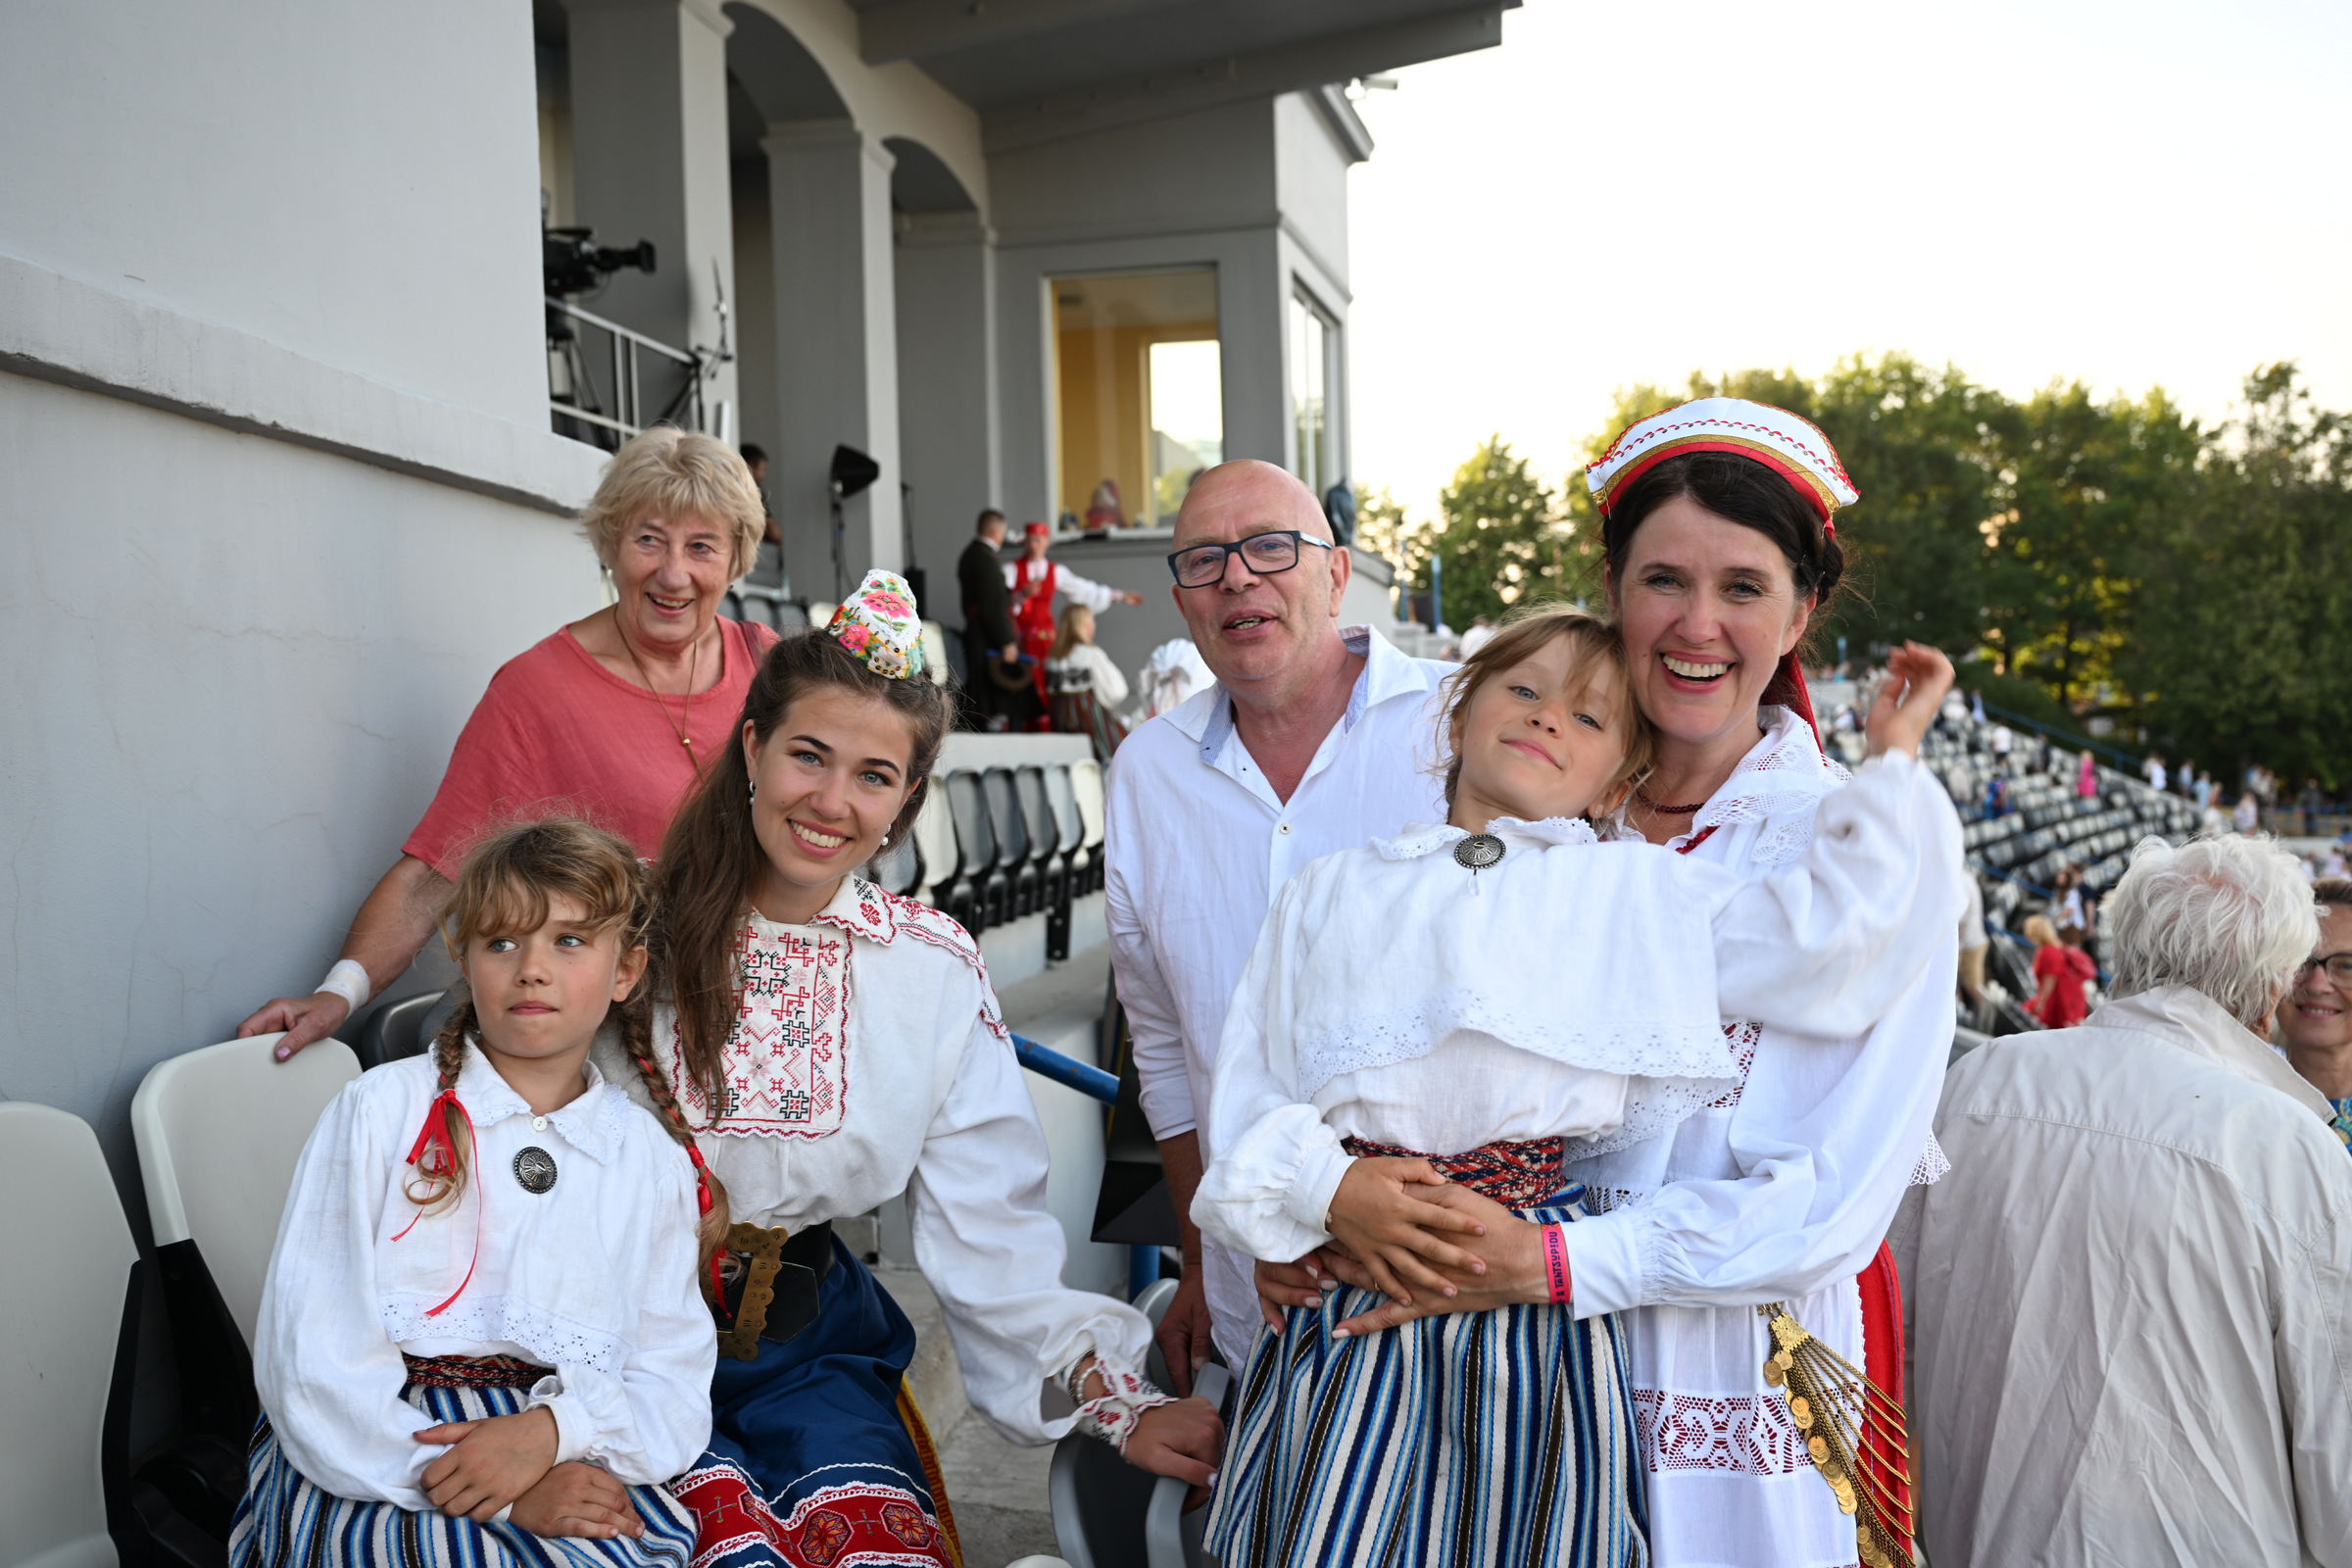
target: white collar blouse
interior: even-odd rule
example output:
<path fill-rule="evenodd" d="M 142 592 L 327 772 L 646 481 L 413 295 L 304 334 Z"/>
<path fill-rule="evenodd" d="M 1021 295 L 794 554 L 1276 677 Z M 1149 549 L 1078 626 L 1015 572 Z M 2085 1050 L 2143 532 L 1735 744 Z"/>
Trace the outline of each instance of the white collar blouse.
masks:
<path fill-rule="evenodd" d="M 864 1213 L 905 1194 L 917 1262 L 943 1307 L 972 1403 L 1014 1442 L 1056 1441 L 1073 1423 L 1041 1415 L 1042 1385 L 1092 1350 L 1119 1369 L 1141 1371 L 1152 1330 L 1139 1312 L 1110 1297 L 1062 1286 L 1067 1240 L 1046 1205 L 1047 1143 L 976 943 L 947 914 L 851 876 L 810 924 L 794 926 L 747 915 L 739 952 L 745 989 L 736 1026 L 722 1051 L 723 1102 L 713 1107 L 685 1070 L 674 1008 L 656 1008 L 654 1044 L 709 1164 L 727 1188 L 733 1220 L 793 1231 Z M 618 1077 L 626 1060 L 609 1039 L 595 1049 Z M 631 1072 L 631 1096 L 645 1097 Z"/>
<path fill-rule="evenodd" d="M 297 1471 L 330 1494 L 426 1510 L 420 1473 L 443 1450 L 412 1441 L 433 1419 L 403 1401 L 404 1356 L 511 1356 L 555 1369 L 532 1390 L 529 1404 L 549 1406 L 559 1426 L 558 1461 L 590 1459 L 630 1484 L 658 1483 L 681 1472 L 708 1444 L 716 1334 L 696 1283 L 696 1179 L 685 1152 L 591 1062 L 582 1095 L 541 1118 L 471 1045 L 455 1085 L 474 1135 L 466 1188 L 454 1207 L 423 1217 L 405 1192 L 416 1173 L 406 1160 L 437 1093 L 439 1074 L 430 1054 L 383 1064 L 346 1086 L 322 1114 L 298 1163 L 263 1294 L 253 1347 L 257 1393 Z M 532 1192 L 515 1173 L 527 1150 L 536 1168 L 553 1161 L 554 1184 Z"/>
<path fill-rule="evenodd" d="M 1864 1028 L 1910 979 L 1898 953 L 1950 932 L 1942 858 L 1951 811 L 1928 772 L 1900 754 L 1865 769 L 1798 860 L 1759 880 L 1644 843 L 1599 841 L 1584 822 L 1492 822 L 1503 858 L 1474 872 L 1453 858 L 1464 829 L 1430 824 L 1315 861 L 1282 890 L 1235 996 L 1219 1048 L 1210 1120 L 1213 1158 L 1192 1211 L 1203 1230 L 1251 1256 L 1288 1261 L 1327 1239 L 1324 1217 L 1348 1162 L 1343 1138 L 1454 1155 L 1493 1141 L 1564 1138 L 1571 1158 L 1592 1158 L 1671 1132 L 1698 1108 L 1738 1089 L 1742 1068 L 1725 1017 L 1849 1031 Z"/>

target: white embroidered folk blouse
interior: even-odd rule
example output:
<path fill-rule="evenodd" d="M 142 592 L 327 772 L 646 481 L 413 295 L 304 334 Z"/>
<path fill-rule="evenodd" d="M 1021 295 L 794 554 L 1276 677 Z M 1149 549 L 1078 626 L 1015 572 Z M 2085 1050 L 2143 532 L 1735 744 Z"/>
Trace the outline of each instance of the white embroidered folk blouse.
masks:
<path fill-rule="evenodd" d="M 1047 1144 L 975 943 L 946 914 L 851 877 L 811 925 L 787 926 L 749 916 L 739 952 L 746 992 L 737 1026 L 724 1048 L 725 1103 L 712 1107 L 684 1069 L 674 1010 L 658 1007 L 654 1039 L 707 1160 L 727 1188 L 733 1220 L 793 1231 L 860 1214 L 906 1194 L 917 1261 L 943 1307 L 972 1403 L 1011 1440 L 1034 1445 L 1059 1439 L 1074 1423 L 1041 1415 L 1042 1387 L 1091 1350 L 1116 1369 L 1141 1372 L 1151 1334 L 1143 1315 L 1110 1297 L 1064 1288 L 1065 1237 L 1046 1207 Z M 616 1047 L 601 1039 L 596 1050 L 616 1077 L 625 1067 Z"/>
<path fill-rule="evenodd" d="M 586 1459 L 630 1484 L 655 1484 L 682 1472 L 709 1443 L 715 1336 L 696 1284 L 695 1174 L 682 1149 L 591 1064 L 584 1094 L 543 1118 L 470 1047 L 456 1086 L 476 1139 L 466 1189 L 454 1208 L 425 1218 L 404 1193 L 415 1172 L 406 1161 L 438 1088 L 430 1055 L 386 1063 L 346 1086 L 322 1114 L 298 1162 L 260 1305 L 253 1358 L 258 1396 L 295 1468 L 328 1494 L 427 1511 L 420 1475 L 445 1448 L 413 1440 L 434 1420 L 403 1400 L 404 1351 L 420 1356 L 513 1356 L 556 1369 L 530 1392 L 529 1405 L 550 1407 L 559 1429 L 558 1462 Z M 557 1180 L 545 1193 L 526 1191 L 513 1171 L 525 1148 L 553 1157 Z"/>
<path fill-rule="evenodd" d="M 1865 1358 L 1855 1275 L 1872 1260 L 1909 1183 L 1933 1179 L 1942 1165 L 1931 1129 L 1952 1035 L 1961 857 L 1957 825 L 1947 810 L 1936 828 L 1950 925 L 1887 954 L 1894 999 L 1862 1027 L 1819 1019 L 1791 1028 L 1742 1022 L 1732 1032 L 1743 1065 L 1740 1085 L 1665 1132 L 1570 1165 L 1600 1214 L 1566 1229 L 1578 1314 L 1625 1309 L 1631 1383 L 1647 1475 L 1651 1553 L 1658 1568 L 1813 1568 L 1854 1561 L 1853 1525 L 1814 1470 L 1784 1401 L 1759 1376 L 1769 1341 L 1753 1304 L 1780 1299 L 1834 1350 L 1859 1365 Z M 1742 877 L 1767 878 L 1801 856 L 1849 791 L 1844 769 L 1825 760 L 1809 725 L 1787 709 L 1763 708 L 1759 740 L 1672 847 Z"/>
<path fill-rule="evenodd" d="M 1603 1153 L 1659 1134 L 1738 1086 L 1742 1068 L 1723 1016 L 1852 1031 L 1866 1027 L 1905 985 L 1909 966 L 1893 955 L 1949 932 L 1949 873 L 1939 867 L 1950 810 L 1935 781 L 1906 755 L 1892 755 L 1828 803 L 1815 843 L 1798 860 L 1758 881 L 1644 844 L 1599 842 L 1584 822 L 1492 823 L 1507 850 L 1499 863 L 1473 874 L 1448 853 L 1465 832 L 1434 825 L 1317 860 L 1283 890 L 1237 991 L 1220 1046 L 1210 1120 L 1215 1154 L 1192 1209 L 1202 1229 L 1250 1255 L 1287 1261 L 1329 1239 L 1324 1216 L 1349 1161 L 1345 1136 L 1444 1155 L 1496 1141 L 1565 1137 L 1572 1158 Z"/>

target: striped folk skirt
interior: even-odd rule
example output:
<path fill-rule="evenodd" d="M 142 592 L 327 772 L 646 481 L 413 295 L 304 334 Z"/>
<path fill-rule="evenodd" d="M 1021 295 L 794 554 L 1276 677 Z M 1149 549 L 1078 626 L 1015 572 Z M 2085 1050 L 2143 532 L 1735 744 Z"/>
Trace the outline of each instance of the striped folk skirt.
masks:
<path fill-rule="evenodd" d="M 1319 1309 L 1289 1308 L 1283 1333 L 1261 1328 L 1243 1373 L 1225 1463 L 1206 1528 L 1206 1545 L 1226 1568 L 1286 1568 L 1341 1564 L 1385 1568 L 1573 1565 L 1577 1568 L 1642 1568 L 1649 1559 L 1623 1337 L 1614 1315 L 1573 1320 L 1562 1306 L 1524 1305 L 1424 1318 L 1378 1334 L 1334 1340 L 1331 1328 L 1383 1299 L 1376 1292 L 1345 1289 L 1328 1294 Z M 1539 1224 L 1581 1218 L 1573 1194 L 1517 1212 Z"/>
<path fill-rule="evenodd" d="M 647 1531 L 641 1539 L 595 1540 L 540 1537 L 509 1523 L 480 1524 L 431 1511 L 416 1513 L 389 1502 L 348 1499 L 325 1493 L 298 1472 L 287 1458 L 266 1412 L 258 1419 L 248 1454 L 248 1487 L 233 1521 L 227 1560 L 238 1568 L 298 1564 L 322 1568 L 686 1568 L 692 1557 L 696 1526 L 687 1510 L 659 1487 L 639 1486 L 628 1489 Z M 526 1408 L 528 1390 L 551 1370 L 505 1357 L 411 1358 L 403 1399 L 438 1422 L 461 1422 L 516 1413 Z"/>

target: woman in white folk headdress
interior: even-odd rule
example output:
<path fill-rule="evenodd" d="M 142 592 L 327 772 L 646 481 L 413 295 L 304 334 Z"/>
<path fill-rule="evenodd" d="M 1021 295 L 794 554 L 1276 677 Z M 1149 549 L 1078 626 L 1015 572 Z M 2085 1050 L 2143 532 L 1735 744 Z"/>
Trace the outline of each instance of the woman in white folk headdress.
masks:
<path fill-rule="evenodd" d="M 1579 1312 L 1623 1311 L 1645 1475 L 1651 1550 L 1663 1568 L 1735 1562 L 1758 1568 L 1830 1568 L 1857 1561 L 1856 1496 L 1906 1536 L 1900 1292 L 1883 1238 L 1905 1189 L 1944 1169 L 1931 1127 L 1952 1033 L 1958 884 L 1951 924 L 1937 944 L 1900 955 L 1908 982 L 1868 1028 L 1820 1034 L 1736 1022 L 1726 1030 L 1740 1061 L 1740 1083 L 1672 1128 L 1569 1167 L 1598 1214 L 1566 1232 Z M 1603 519 L 1608 602 L 1626 639 L 1632 694 L 1657 732 L 1653 768 L 1620 812 L 1620 831 L 1749 877 L 1764 877 L 1803 857 L 1824 804 L 1849 777 L 1822 752 L 1796 654 L 1843 576 L 1833 514 L 1859 498 L 1824 434 L 1788 412 L 1739 398 L 1690 402 L 1630 426 L 1587 471 Z M 1756 1306 L 1771 1302 L 1868 1376 L 1861 1474 L 1835 1491 L 1765 1365 L 1775 1342 Z M 1260 1266 L 1261 1294 L 1283 1304 L 1312 1292 L 1305 1272 Z M 1526 1228 L 1502 1215 L 1479 1245 L 1494 1255 L 1530 1256 Z M 1482 1304 L 1473 1280 L 1457 1298 L 1419 1307 L 1459 1310 Z"/>
<path fill-rule="evenodd" d="M 711 1453 L 670 1488 L 698 1518 L 697 1564 L 957 1563 L 953 1522 L 921 1421 L 902 1384 L 916 1339 L 908 1321 L 830 1225 L 905 1195 L 918 1265 L 942 1304 L 973 1406 L 1012 1441 L 1042 1445 L 1077 1427 L 1107 1439 L 1141 1468 L 1205 1483 L 1223 1436 L 1205 1400 L 1172 1401 L 1140 1376 L 1152 1331 L 1140 1313 L 1111 1298 L 1063 1288 L 1063 1233 L 1046 1209 L 1047 1147 L 974 940 L 940 910 L 890 895 L 855 872 L 911 824 L 949 721 L 949 697 L 923 674 L 916 608 L 904 580 L 876 570 L 822 630 L 783 640 L 761 662 L 732 745 L 671 824 L 656 873 L 656 1006 L 634 1015 L 610 1073 L 684 1128 L 723 1187 L 734 1222 L 722 1257 Z M 1040 1409 L 1051 1387 L 1064 1414 Z"/>

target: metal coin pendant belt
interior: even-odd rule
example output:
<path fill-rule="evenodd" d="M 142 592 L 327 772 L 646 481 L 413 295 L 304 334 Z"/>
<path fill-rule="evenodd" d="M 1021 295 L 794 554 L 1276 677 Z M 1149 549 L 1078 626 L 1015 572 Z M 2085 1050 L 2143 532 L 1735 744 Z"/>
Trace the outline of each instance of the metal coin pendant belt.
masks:
<path fill-rule="evenodd" d="M 819 1307 L 819 1288 L 835 1262 L 830 1221 L 795 1232 L 741 1223 L 730 1226 L 718 1261 L 725 1298 L 713 1304 L 720 1349 L 743 1361 L 757 1358 L 760 1340 L 786 1344 L 816 1319 Z"/>

